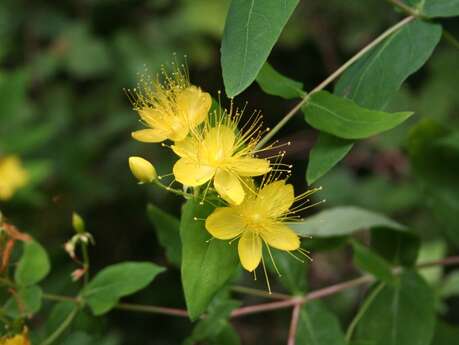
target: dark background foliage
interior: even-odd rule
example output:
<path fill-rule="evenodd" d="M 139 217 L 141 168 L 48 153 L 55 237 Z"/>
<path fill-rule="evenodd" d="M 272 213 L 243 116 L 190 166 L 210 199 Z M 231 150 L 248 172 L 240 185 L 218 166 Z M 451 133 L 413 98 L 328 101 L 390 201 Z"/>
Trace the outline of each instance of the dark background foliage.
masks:
<path fill-rule="evenodd" d="M 151 202 L 177 215 L 182 201 L 155 188 L 138 186 L 128 170 L 127 157 L 140 154 L 152 161 L 162 175 L 171 171 L 173 156 L 165 149 L 132 141 L 129 133 L 140 126 L 123 89 L 135 86 L 137 75 L 147 69 L 154 74 L 162 65 L 186 55 L 192 81 L 215 96 L 223 89 L 219 50 L 228 1 L 198 0 L 100 0 L 47 1 L 3 0 L 0 4 L 0 154 L 17 153 L 24 161 L 33 178 L 31 183 L 1 208 L 11 221 L 40 240 L 52 255 L 53 271 L 44 284 L 47 291 L 69 294 L 75 289 L 69 275 L 75 267 L 63 250 L 63 243 L 72 235 L 71 214 L 75 210 L 83 215 L 97 245 L 90 250 L 93 271 L 116 262 L 130 260 L 150 260 L 169 266 L 146 214 L 146 203 Z M 346 205 L 360 206 L 387 214 L 407 225 L 423 238 L 421 257 L 432 259 L 456 253 L 459 240 L 457 233 L 459 208 L 457 176 L 451 180 L 450 188 L 441 188 L 443 199 L 429 192 L 445 175 L 418 176 L 440 164 L 446 171 L 459 163 L 439 155 L 432 147 L 411 148 L 409 136 L 417 122 L 430 120 L 453 131 L 458 129 L 459 99 L 456 94 L 459 75 L 459 52 L 442 40 L 430 61 L 406 83 L 391 104 L 391 109 L 416 111 L 416 115 L 403 125 L 385 134 L 360 142 L 347 158 L 318 182 L 325 188 L 318 197 L 328 199 L 321 208 Z M 401 17 L 390 5 L 381 0 L 301 1 L 269 58 L 271 65 L 287 76 L 303 82 L 307 91 L 344 63 L 346 59 Z M 63 344 L 178 344 L 192 331 L 190 321 L 165 316 L 147 315 L 115 311 L 100 319 L 82 315 Z M 325 252 L 314 252 L 309 274 L 310 288 L 322 287 L 357 275 L 348 249 L 339 247 Z M 278 312 L 239 319 L 233 324 L 246 344 L 278 344 L 286 338 L 289 312 Z M 280 140 L 292 140 L 286 160 L 296 165 L 292 179 L 298 192 L 307 188 L 304 176 L 308 155 L 317 134 L 305 124 L 302 115 L 298 115 L 279 134 Z M 172 268 L 157 279 L 153 287 L 134 296 L 128 300 L 174 307 L 184 307 L 179 271 Z M 234 101 L 242 106 L 247 100 L 249 109 L 262 109 L 266 126 L 273 126 L 295 103 L 267 95 L 255 83 Z M 352 290 L 326 300 L 328 306 L 339 315 L 343 324 L 349 321 L 362 299 L 363 290 Z M 442 319 L 459 324 L 459 299 L 451 296 L 441 305 Z M 441 21 L 448 30 L 459 38 L 459 22 L 454 18 Z M 47 304 L 40 317 L 34 319 L 31 326 L 41 327 L 50 309 Z M 432 269 L 426 276 L 433 285 L 438 282 L 439 270 Z M 243 282 L 264 289 L 264 285 L 244 274 Z M 445 235 L 444 220 L 457 232 Z M 415 150 L 414 163 L 409 160 L 409 150 Z M 454 200 L 446 206 L 442 202 L 445 198 Z"/>

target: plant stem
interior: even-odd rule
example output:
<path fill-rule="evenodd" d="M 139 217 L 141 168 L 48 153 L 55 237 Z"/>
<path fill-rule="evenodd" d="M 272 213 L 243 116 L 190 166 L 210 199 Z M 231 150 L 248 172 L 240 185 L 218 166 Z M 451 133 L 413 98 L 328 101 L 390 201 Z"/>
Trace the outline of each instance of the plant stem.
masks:
<path fill-rule="evenodd" d="M 262 290 L 241 286 L 232 286 L 231 289 L 233 291 L 249 295 L 257 296 L 266 298 L 283 300 L 292 298 L 292 296 L 285 294 L 274 292 L 269 293 L 269 292 Z"/>
<path fill-rule="evenodd" d="M 347 330 L 345 338 L 347 344 L 348 343 L 350 342 L 355 328 L 360 320 L 366 312 L 373 301 L 374 300 L 385 285 L 386 284 L 382 282 L 372 291 L 359 310 L 351 322 Z"/>
<path fill-rule="evenodd" d="M 454 47 L 459 49 L 459 41 L 448 31 L 444 29 L 443 30 L 443 35 L 444 39 Z"/>
<path fill-rule="evenodd" d="M 175 316 L 184 317 L 189 318 L 187 310 L 181 309 L 164 307 L 148 305 L 133 304 L 127 303 L 120 303 L 114 308 L 121 310 L 125 310 L 132 311 L 149 313 L 164 314 Z"/>
<path fill-rule="evenodd" d="M 407 5 L 401 1 L 399 0 L 387 0 L 388 2 L 397 7 L 404 12 L 409 15 L 419 18 L 423 18 L 423 17 L 419 11 L 418 9 L 415 9 Z"/>
<path fill-rule="evenodd" d="M 237 309 L 232 312 L 231 317 L 236 317 L 273 310 L 281 309 L 303 304 L 312 300 L 321 299 L 328 296 L 333 295 L 344 290 L 366 284 L 374 282 L 375 278 L 370 275 L 366 275 L 344 282 L 332 285 L 309 293 L 302 297 L 292 297 L 278 301 L 242 307 Z M 120 303 L 115 307 L 116 309 L 140 312 L 160 314 L 183 317 L 188 317 L 187 311 L 183 309 L 172 308 L 150 305 L 145 305 L 124 303 Z M 453 256 L 444 259 L 426 262 L 416 265 L 417 270 L 436 266 L 442 266 L 459 265 L 459 256 Z M 76 297 L 66 296 L 51 294 L 44 294 L 42 298 L 55 301 L 70 301 L 77 304 L 81 303 L 80 298 Z M 402 273 L 402 267 L 396 267 L 392 270 L 395 275 Z"/>
<path fill-rule="evenodd" d="M 369 51 L 392 34 L 416 18 L 413 16 L 409 16 L 391 27 L 362 49 L 344 64 L 328 77 L 307 94 L 303 98 L 300 102 L 291 109 L 274 127 L 270 132 L 263 137 L 257 145 L 257 149 L 261 148 L 287 123 L 301 108 L 304 104 L 308 102 L 311 96 L 315 93 L 322 90 L 330 84 L 353 64 Z"/>
<path fill-rule="evenodd" d="M 296 340 L 296 336 L 298 325 L 299 318 L 300 316 L 301 304 L 297 304 L 293 307 L 291 321 L 290 325 L 288 338 L 287 345 L 295 345 Z"/>
<path fill-rule="evenodd" d="M 184 197 L 188 199 L 193 197 L 193 194 L 187 193 L 180 190 L 169 187 L 163 184 L 157 180 L 154 180 L 153 183 L 159 187 L 169 192 L 171 192 L 177 195 L 183 196 Z"/>
<path fill-rule="evenodd" d="M 55 331 L 40 344 L 41 345 L 49 345 L 56 341 L 71 324 L 77 315 L 79 311 L 79 307 L 75 307 L 75 308 L 66 318 Z"/>

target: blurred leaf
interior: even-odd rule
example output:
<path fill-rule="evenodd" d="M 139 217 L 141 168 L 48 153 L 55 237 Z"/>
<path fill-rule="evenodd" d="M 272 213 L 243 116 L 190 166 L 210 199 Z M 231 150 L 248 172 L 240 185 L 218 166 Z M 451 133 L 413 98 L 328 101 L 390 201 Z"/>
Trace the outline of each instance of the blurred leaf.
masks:
<path fill-rule="evenodd" d="M 78 306 L 74 303 L 69 301 L 64 301 L 66 302 L 61 302 L 54 305 L 50 312 L 45 325 L 45 337 L 48 336 L 58 329 L 64 321 Z M 63 339 L 65 334 L 68 334 L 70 330 L 65 331 L 60 337 L 60 339 Z"/>
<path fill-rule="evenodd" d="M 180 233 L 182 244 L 182 263 L 181 267 L 182 277 L 182 282 L 188 311 L 191 319 L 195 320 L 205 311 L 214 296 L 226 284 L 233 274 L 238 264 L 236 249 L 234 245 L 229 245 L 227 241 L 222 241 L 211 237 L 204 227 L 204 222 L 198 219 L 204 219 L 209 215 L 212 210 L 209 206 L 201 205 L 197 202 L 189 199 L 184 206 L 182 212 L 182 217 L 180 227 Z"/>
<path fill-rule="evenodd" d="M 459 338 L 459 327 L 450 325 L 443 321 L 437 320 L 435 328 L 435 333 L 431 345 L 451 345 L 456 343 Z"/>
<path fill-rule="evenodd" d="M 450 297 L 459 295 L 459 271 L 452 271 L 454 272 L 450 273 L 442 283 L 440 289 L 440 296 L 443 298 L 448 298 Z"/>
<path fill-rule="evenodd" d="M 353 248 L 354 254 L 353 259 L 354 265 L 358 267 L 361 271 L 367 272 L 371 274 L 376 278 L 388 284 L 394 284 L 394 278 L 390 264 L 387 262 L 380 256 L 367 247 L 354 240 L 351 243 Z"/>
<path fill-rule="evenodd" d="M 415 235 L 406 231 L 397 231 L 397 229 L 389 229 L 384 226 L 378 226 L 371 230 L 371 246 L 375 251 L 375 252 L 394 265 L 413 266 L 416 262 L 420 245 L 420 239 Z"/>
<path fill-rule="evenodd" d="M 181 252 L 182 248 L 180 238 L 180 221 L 176 218 L 158 208 L 152 204 L 147 205 L 147 211 L 150 221 L 154 226 L 159 240 L 161 244 L 165 249 L 168 260 L 176 266 L 180 268 L 181 260 Z"/>
<path fill-rule="evenodd" d="M 281 97 L 286 99 L 299 98 L 305 96 L 305 92 L 303 90 L 303 84 L 291 79 L 284 76 L 275 70 L 270 64 L 266 62 L 261 69 L 256 79 L 257 82 L 263 91 L 268 94 Z"/>
<path fill-rule="evenodd" d="M 440 125 L 429 119 L 425 119 L 417 124 L 411 131 L 408 140 L 408 149 L 414 173 L 420 182 L 424 192 L 427 206 L 431 208 L 438 222 L 443 226 L 441 228 L 449 238 L 459 247 L 459 218 L 456 216 L 459 212 L 459 194 L 456 192 L 459 188 L 459 181 L 457 177 L 459 174 L 459 152 L 436 144 L 442 138 L 446 137 L 449 133 L 448 129 Z"/>
<path fill-rule="evenodd" d="M 24 250 L 15 272 L 15 280 L 18 285 L 23 286 L 28 286 L 36 284 L 46 277 L 50 270 L 50 263 L 48 255 L 43 247 L 35 240 L 23 242 L 23 246 Z"/>
<path fill-rule="evenodd" d="M 224 321 L 222 330 L 219 335 L 215 337 L 216 338 L 210 340 L 209 345 L 241 345 L 241 342 L 238 334 L 234 329 L 229 322 L 225 322 Z"/>
<path fill-rule="evenodd" d="M 64 56 L 65 65 L 69 72 L 77 77 L 84 78 L 94 77 L 109 71 L 111 66 L 111 62 L 110 55 L 102 40 L 98 40 L 95 36 L 92 36 L 87 27 L 82 24 L 78 23 L 72 25 L 65 31 L 62 34 L 63 45 L 67 46 Z"/>
<path fill-rule="evenodd" d="M 452 132 L 454 133 L 449 134 L 444 137 L 440 138 L 436 143 L 438 145 L 446 147 L 459 151 L 459 131 Z"/>
<path fill-rule="evenodd" d="M 417 20 L 403 27 L 367 53 L 347 70 L 338 81 L 335 90 L 335 94 L 350 98 L 360 105 L 372 109 L 383 109 L 407 78 L 418 70 L 428 59 L 441 38 L 442 29 L 440 25 Z"/>
<path fill-rule="evenodd" d="M 400 284 L 396 286 L 385 286 L 374 299 L 361 319 L 357 326 L 356 335 L 356 341 L 366 342 L 373 345 L 429 345 L 433 336 L 435 321 L 434 298 L 433 292 L 422 278 L 415 271 L 406 271 L 400 275 Z"/>
<path fill-rule="evenodd" d="M 315 143 L 309 154 L 309 160 L 306 174 L 306 178 L 308 185 L 311 185 L 324 175 L 348 154 L 353 145 L 353 141 L 339 138 L 324 132 L 320 132 L 318 137 Z"/>
<path fill-rule="evenodd" d="M 214 339 L 220 335 L 220 334 L 228 325 L 227 321 L 232 311 L 236 308 L 240 306 L 241 302 L 224 298 L 217 298 L 209 307 L 207 317 L 204 319 L 199 321 L 194 328 L 191 336 L 185 340 L 184 345 L 191 345 L 207 339 Z"/>
<path fill-rule="evenodd" d="M 414 113 L 410 112 L 389 113 L 362 108 L 352 101 L 352 100 L 335 96 L 326 91 L 321 91 L 312 95 L 309 100 L 303 107 L 305 119 L 311 126 L 321 131 L 346 139 L 363 139 L 388 130 L 398 125 L 410 117 Z"/>
<path fill-rule="evenodd" d="M 292 224 L 291 227 L 301 236 L 325 237 L 346 235 L 361 230 L 379 226 L 384 226 L 398 230 L 405 230 L 404 226 L 380 214 L 352 206 L 336 207 L 322 211 L 305 219 L 305 221 L 299 224 Z"/>
<path fill-rule="evenodd" d="M 345 345 L 345 341 L 343 333 L 340 326 L 339 321 L 335 315 L 326 309 L 324 305 L 319 301 L 313 301 L 303 305 L 301 308 L 300 315 L 296 337 L 296 345 Z"/>
<path fill-rule="evenodd" d="M 134 293 L 148 286 L 158 274 L 164 271 L 164 268 L 149 262 L 124 262 L 118 264 L 112 265 L 105 268 L 96 275 L 83 290 L 82 295 L 85 300 L 89 305 L 95 315 L 101 315 L 112 309 L 118 302 L 120 298 Z"/>
<path fill-rule="evenodd" d="M 255 79 L 266 60 L 271 50 L 279 37 L 282 30 L 300 0 L 285 0 L 281 2 L 277 0 L 232 0 L 226 20 L 221 49 L 221 62 L 226 93 L 228 97 L 233 97 L 245 90 Z"/>
<path fill-rule="evenodd" d="M 41 309 L 42 303 L 42 298 L 43 292 L 39 286 L 33 285 L 34 286 L 21 287 L 16 291 L 15 296 L 11 297 L 6 303 L 3 309 L 4 313 L 9 316 L 13 318 L 25 317 L 30 316 L 36 313 Z"/>
<path fill-rule="evenodd" d="M 424 15 L 428 17 L 446 17 L 459 16 L 459 0 L 404 0 L 408 5 L 418 10 L 420 14 Z"/>
<path fill-rule="evenodd" d="M 446 253 L 447 247 L 444 241 L 437 240 L 435 241 L 425 242 L 421 245 L 417 260 L 418 263 L 420 263 L 432 261 L 439 260 L 445 257 Z M 432 285 L 438 284 L 442 276 L 443 267 L 437 266 L 423 269 L 419 272 L 422 277 L 429 283 Z"/>
<path fill-rule="evenodd" d="M 267 267 L 275 274 L 279 274 L 278 279 L 281 284 L 293 295 L 304 295 L 307 290 L 307 271 L 308 267 L 306 262 L 298 261 L 306 258 L 295 259 L 295 258 L 282 251 L 274 249 L 270 249 L 273 261 L 276 267 L 275 268 L 271 260 L 266 260 Z"/>

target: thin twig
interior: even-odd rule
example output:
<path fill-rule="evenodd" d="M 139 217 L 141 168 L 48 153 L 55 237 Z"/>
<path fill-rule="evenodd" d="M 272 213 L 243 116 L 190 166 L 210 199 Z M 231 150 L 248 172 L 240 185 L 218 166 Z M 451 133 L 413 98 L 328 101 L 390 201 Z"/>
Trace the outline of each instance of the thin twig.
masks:
<path fill-rule="evenodd" d="M 50 345 L 56 341 L 65 331 L 71 324 L 77 315 L 78 315 L 79 309 L 76 305 L 74 309 L 52 334 L 43 341 L 40 345 Z"/>
<path fill-rule="evenodd" d="M 419 18 L 423 18 L 423 17 L 419 10 L 411 7 L 399 0 L 387 0 L 388 2 L 397 7 L 405 13 L 412 16 Z"/>
<path fill-rule="evenodd" d="M 300 316 L 301 304 L 297 304 L 293 307 L 291 321 L 290 325 L 288 338 L 287 345 L 295 345 L 296 340 L 296 336 L 298 325 L 299 318 Z"/>
<path fill-rule="evenodd" d="M 443 28 L 443 32 L 442 32 L 444 39 L 454 47 L 458 49 L 459 49 L 459 43 L 458 39 L 457 39 L 448 31 L 444 29 Z"/>
<path fill-rule="evenodd" d="M 416 18 L 413 16 L 408 16 L 401 21 L 389 28 L 374 40 L 367 45 L 344 64 L 307 94 L 303 98 L 300 102 L 287 113 L 270 132 L 267 133 L 257 145 L 257 148 L 261 148 L 293 117 L 310 98 L 315 93 L 322 90 L 330 84 L 353 64 L 369 51 L 392 34 Z"/>
<path fill-rule="evenodd" d="M 232 312 L 231 317 L 237 317 L 245 315 L 254 314 L 272 310 L 287 308 L 300 304 L 300 305 L 312 300 L 320 299 L 337 293 L 347 289 L 374 282 L 375 278 L 369 274 L 364 276 L 323 288 L 309 293 L 303 297 L 292 297 L 279 301 L 254 305 L 238 308 Z M 187 311 L 183 309 L 163 307 L 151 305 L 145 305 L 124 303 L 120 303 L 115 307 L 116 309 L 175 316 L 184 317 L 188 317 Z M 416 266 L 417 270 L 436 266 L 442 266 L 459 265 L 459 256 L 453 256 L 443 259 L 421 263 Z M 44 294 L 43 298 L 56 301 L 70 301 L 76 303 L 81 303 L 81 299 L 77 297 L 64 296 L 52 294 Z M 402 268 L 396 267 L 391 271 L 396 275 L 402 273 Z"/>

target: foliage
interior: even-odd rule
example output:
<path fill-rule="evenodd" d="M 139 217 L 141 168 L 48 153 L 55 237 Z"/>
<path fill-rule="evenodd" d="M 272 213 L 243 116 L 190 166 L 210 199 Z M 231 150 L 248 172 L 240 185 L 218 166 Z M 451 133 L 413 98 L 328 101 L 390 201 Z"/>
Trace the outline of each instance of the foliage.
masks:
<path fill-rule="evenodd" d="M 459 172 L 458 69 L 459 0 L 372 0 L 363 6 L 358 0 L 315 2 L 292 0 L 170 1 L 26 2 L 7 0 L 0 3 L 0 210 L 0 343 L 8 344 L 20 338 L 35 344 L 117 345 L 122 344 L 256 344 L 439 345 L 456 343 L 459 332 L 457 300 L 459 293 L 458 253 Z M 254 322 L 239 321 L 240 316 L 271 312 L 273 317 L 253 316 Z"/>

